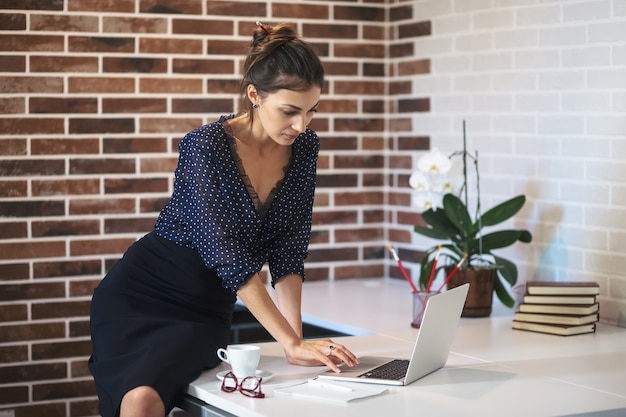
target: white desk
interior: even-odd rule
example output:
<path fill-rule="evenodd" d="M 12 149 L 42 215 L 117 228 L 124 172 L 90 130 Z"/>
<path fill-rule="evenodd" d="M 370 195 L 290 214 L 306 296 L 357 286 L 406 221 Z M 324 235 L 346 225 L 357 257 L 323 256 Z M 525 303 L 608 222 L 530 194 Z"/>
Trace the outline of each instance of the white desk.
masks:
<path fill-rule="evenodd" d="M 626 415 L 626 329 L 600 325 L 596 334 L 563 337 L 511 330 L 512 312 L 496 310 L 490 319 L 462 319 L 446 367 L 405 387 L 389 387 L 389 391 L 378 396 L 340 405 L 323 401 L 306 400 L 273 394 L 274 389 L 313 377 L 326 368 L 321 367 L 311 368 L 288 365 L 278 343 L 263 343 L 260 368 L 274 373 L 273 379 L 262 384 L 266 399 L 250 399 L 238 393 L 223 393 L 214 374 L 228 368 L 223 366 L 205 373 L 189 387 L 188 393 L 206 404 L 198 415 L 205 416 L 290 417 L 349 416 L 380 416 L 391 412 L 394 416 L 534 416 L 592 415 L 609 417 Z M 374 281 L 349 281 L 334 283 L 307 283 L 304 290 L 303 309 L 305 321 L 358 335 L 335 339 L 351 348 L 357 355 L 408 356 L 418 330 L 410 328 L 411 310 L 411 295 L 406 285 Z"/>

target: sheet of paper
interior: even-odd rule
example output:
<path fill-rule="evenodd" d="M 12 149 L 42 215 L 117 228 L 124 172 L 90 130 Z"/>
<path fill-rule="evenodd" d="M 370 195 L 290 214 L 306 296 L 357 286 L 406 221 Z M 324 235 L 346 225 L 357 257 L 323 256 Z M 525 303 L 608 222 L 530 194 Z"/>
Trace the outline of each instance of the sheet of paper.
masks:
<path fill-rule="evenodd" d="M 321 383 L 315 380 L 273 390 L 276 394 L 298 396 L 296 397 L 335 402 L 345 403 L 357 399 L 378 395 L 388 390 L 387 387 L 375 385 L 341 382 Z"/>

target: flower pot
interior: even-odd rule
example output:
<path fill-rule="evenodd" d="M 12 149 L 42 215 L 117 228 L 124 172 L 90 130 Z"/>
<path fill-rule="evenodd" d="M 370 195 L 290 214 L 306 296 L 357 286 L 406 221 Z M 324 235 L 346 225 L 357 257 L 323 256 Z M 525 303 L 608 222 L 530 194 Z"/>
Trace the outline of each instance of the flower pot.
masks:
<path fill-rule="evenodd" d="M 468 295 L 462 313 L 462 317 L 486 317 L 490 316 L 492 309 L 492 303 L 494 287 L 494 282 L 497 272 L 496 268 L 472 268 L 468 269 L 459 269 L 453 277 L 448 281 L 447 286 L 448 289 L 457 287 L 466 283 L 470 284 Z M 453 266 L 445 267 L 447 276 L 452 271 Z"/>

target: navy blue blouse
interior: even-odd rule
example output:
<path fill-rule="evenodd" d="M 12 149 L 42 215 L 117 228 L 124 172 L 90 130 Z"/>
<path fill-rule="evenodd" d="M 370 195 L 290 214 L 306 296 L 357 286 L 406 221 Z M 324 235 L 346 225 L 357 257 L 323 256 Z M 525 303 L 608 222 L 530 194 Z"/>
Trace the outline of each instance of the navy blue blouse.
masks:
<path fill-rule="evenodd" d="M 308 128 L 297 138 L 292 146 L 292 157 L 284 178 L 275 191 L 274 198 L 264 214 L 258 211 L 237 166 L 238 157 L 230 146 L 228 134 L 222 123 L 233 116 L 221 116 L 219 121 L 205 125 L 187 134 L 180 143 L 178 164 L 175 173 L 174 191 L 170 200 L 160 213 L 155 228 L 157 234 L 180 245 L 197 250 L 208 268 L 215 269 L 224 287 L 234 292 L 253 275 L 259 272 L 265 263 L 269 263 L 272 285 L 280 278 L 288 274 L 299 274 L 304 278 L 304 261 L 307 255 L 312 219 L 312 211 L 315 188 L 316 165 L 320 144 L 317 134 Z"/>

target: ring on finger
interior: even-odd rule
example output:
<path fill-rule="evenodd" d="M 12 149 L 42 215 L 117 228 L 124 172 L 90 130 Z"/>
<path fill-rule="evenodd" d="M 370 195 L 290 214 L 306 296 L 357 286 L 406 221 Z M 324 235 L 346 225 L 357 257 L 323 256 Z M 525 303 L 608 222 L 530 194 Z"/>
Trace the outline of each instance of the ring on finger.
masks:
<path fill-rule="evenodd" d="M 333 350 L 334 352 L 335 347 L 334 345 L 330 345 L 329 347 L 329 351 L 328 355 L 332 354 Z"/>

